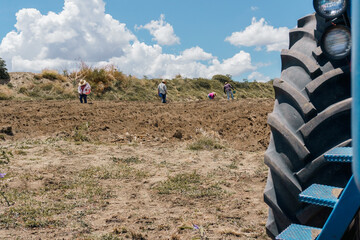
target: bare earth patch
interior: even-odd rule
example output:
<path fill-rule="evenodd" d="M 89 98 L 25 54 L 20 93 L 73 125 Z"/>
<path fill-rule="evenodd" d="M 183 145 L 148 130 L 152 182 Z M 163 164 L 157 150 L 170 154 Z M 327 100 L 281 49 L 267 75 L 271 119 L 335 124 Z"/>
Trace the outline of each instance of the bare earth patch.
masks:
<path fill-rule="evenodd" d="M 243 100 L 232 102 L 219 102 L 179 103 L 160 106 L 156 103 L 120 103 L 101 102 L 86 106 L 84 111 L 78 112 L 82 107 L 73 102 L 0 102 L 4 110 L 0 114 L 0 130 L 11 126 L 13 136 L 2 132 L 0 140 L 0 170 L 8 174 L 2 182 L 2 189 L 10 205 L 0 195 L 0 239 L 177 239 L 268 239 L 265 233 L 267 209 L 262 196 L 268 171 L 263 162 L 263 153 L 269 137 L 266 125 L 266 114 L 271 111 L 272 100 Z M 178 129 L 182 134 L 175 134 Z"/>

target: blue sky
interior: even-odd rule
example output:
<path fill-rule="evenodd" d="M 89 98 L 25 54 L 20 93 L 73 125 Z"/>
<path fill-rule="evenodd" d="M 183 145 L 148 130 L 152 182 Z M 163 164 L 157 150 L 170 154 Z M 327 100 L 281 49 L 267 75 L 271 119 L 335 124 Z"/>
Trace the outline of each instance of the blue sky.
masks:
<path fill-rule="evenodd" d="M 286 31 L 295 27 L 298 19 L 313 12 L 312 1 L 258 0 L 184 0 L 180 1 L 168 0 L 50 0 L 0 0 L 0 37 L 2 41 L 0 47 L 0 57 L 5 59 L 10 71 L 30 71 L 37 72 L 44 68 L 61 70 L 75 68 L 80 59 L 95 67 L 113 64 L 123 72 L 141 77 L 170 77 L 179 74 L 189 77 L 210 77 L 214 74 L 231 74 L 235 80 L 250 78 L 263 81 L 280 76 L 280 49 L 286 46 Z M 273 37 L 279 35 L 278 39 Z"/>

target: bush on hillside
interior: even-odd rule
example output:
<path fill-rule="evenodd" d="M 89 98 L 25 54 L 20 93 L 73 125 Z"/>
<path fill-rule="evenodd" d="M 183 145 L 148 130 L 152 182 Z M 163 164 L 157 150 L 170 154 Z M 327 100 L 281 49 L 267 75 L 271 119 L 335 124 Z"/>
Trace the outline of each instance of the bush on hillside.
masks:
<path fill-rule="evenodd" d="M 195 80 L 195 84 L 198 88 L 202 88 L 209 89 L 211 88 L 211 86 L 209 82 L 211 80 L 203 79 L 205 78 L 200 78 Z"/>
<path fill-rule="evenodd" d="M 59 80 L 65 82 L 66 80 L 66 79 L 63 75 L 59 74 L 56 70 L 43 69 L 41 73 L 35 75 L 34 78 L 38 80 L 43 79 L 47 79 L 52 81 Z"/>
<path fill-rule="evenodd" d="M 3 94 L 2 99 L 7 99 L 12 93 L 16 93 L 20 98 L 43 99 L 75 99 L 77 95 L 78 82 L 83 79 L 90 83 L 92 89 L 91 96 L 94 99 L 136 101 L 159 101 L 159 97 L 157 93 L 157 86 L 163 79 L 156 78 L 152 79 L 148 78 L 139 78 L 130 75 L 126 75 L 111 65 L 99 68 L 91 67 L 82 62 L 78 69 L 70 73 L 65 70 L 62 75 L 55 71 L 45 70 L 36 75 L 34 79 L 29 78 L 32 82 L 20 85 L 5 85 L 6 89 L 14 91 Z M 230 75 L 214 75 L 212 79 L 202 78 L 197 78 L 191 79 L 179 75 L 172 79 L 167 79 L 167 84 L 169 96 L 169 100 L 174 101 L 202 100 L 207 99 L 208 92 L 218 92 L 217 99 L 226 98 L 223 92 L 223 85 L 226 81 L 231 83 L 236 89 L 235 98 L 274 98 L 274 91 L 271 83 L 243 82 L 237 82 L 232 80 Z"/>
<path fill-rule="evenodd" d="M 118 70 L 112 65 L 101 68 L 93 68 L 89 66 L 84 63 L 82 63 L 79 71 L 71 73 L 70 77 L 78 81 L 83 78 L 91 85 L 92 91 L 98 96 L 102 95 L 108 92 L 114 91 L 117 89 L 122 90 L 128 86 L 129 81 L 128 77 Z M 78 77 L 80 79 L 75 79 Z"/>
<path fill-rule="evenodd" d="M 5 61 L 1 58 L 0 59 L 0 79 L 2 79 L 6 80 L 10 79 L 10 77 L 7 70 Z"/>
<path fill-rule="evenodd" d="M 219 75 L 214 75 L 212 78 L 212 80 L 215 80 L 220 82 L 224 84 L 226 82 L 231 82 L 232 80 L 230 76 L 229 75 L 225 75 L 217 74 Z"/>

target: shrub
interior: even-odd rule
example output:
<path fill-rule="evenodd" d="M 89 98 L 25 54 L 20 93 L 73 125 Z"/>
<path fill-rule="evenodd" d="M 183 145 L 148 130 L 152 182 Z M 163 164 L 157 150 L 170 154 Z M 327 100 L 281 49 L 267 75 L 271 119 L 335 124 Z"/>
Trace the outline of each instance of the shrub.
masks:
<path fill-rule="evenodd" d="M 224 84 L 226 82 L 230 82 L 232 81 L 230 76 L 226 75 L 217 74 L 219 75 L 214 75 L 212 78 L 212 80 L 215 80 L 220 82 Z"/>
<path fill-rule="evenodd" d="M 19 87 L 21 88 L 17 91 L 22 94 L 27 94 L 28 92 L 27 88 L 23 87 Z"/>
<path fill-rule="evenodd" d="M 209 80 L 201 78 L 200 78 L 196 80 L 195 83 L 198 88 L 202 88 L 209 89 L 211 88 L 211 86 L 209 82 Z"/>
<path fill-rule="evenodd" d="M 10 100 L 11 98 L 12 97 L 0 92 L 0 100 Z"/>
<path fill-rule="evenodd" d="M 53 88 L 53 84 L 49 83 L 44 83 L 46 84 L 41 84 L 40 86 L 41 90 L 45 91 L 49 91 Z"/>
<path fill-rule="evenodd" d="M 67 81 L 66 80 L 66 78 L 62 75 L 60 74 L 55 70 L 44 69 L 40 74 L 37 74 L 33 77 L 38 80 L 39 80 L 43 78 L 54 81 L 55 80 Z"/>
<path fill-rule="evenodd" d="M 119 71 L 112 65 L 101 68 L 93 68 L 89 66 L 84 63 L 82 63 L 79 71 L 71 73 L 69 77 L 78 80 L 81 78 L 85 79 L 91 86 L 93 91 L 98 97 L 102 97 L 102 95 L 108 92 L 113 91 L 116 89 L 124 89 L 128 84 L 127 77 L 123 73 Z"/>
<path fill-rule="evenodd" d="M 12 98 L 13 97 L 12 94 L 12 90 L 6 86 L 0 85 L 0 100 L 8 100 Z"/>
<path fill-rule="evenodd" d="M 4 79 L 6 80 L 10 79 L 10 77 L 7 71 L 6 65 L 5 61 L 1 58 L 0 59 L 0 79 Z"/>

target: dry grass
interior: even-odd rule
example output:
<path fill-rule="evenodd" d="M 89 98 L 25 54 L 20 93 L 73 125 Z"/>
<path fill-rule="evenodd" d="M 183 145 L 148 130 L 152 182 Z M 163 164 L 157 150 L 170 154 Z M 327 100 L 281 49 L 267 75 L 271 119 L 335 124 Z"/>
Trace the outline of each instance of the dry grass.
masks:
<path fill-rule="evenodd" d="M 54 70 L 45 69 L 40 74 L 32 74 L 31 79 L 28 73 L 10 73 L 11 78 L 9 83 L 0 86 L 0 100 L 17 99 L 75 99 L 77 96 L 77 87 L 80 79 L 84 79 L 89 82 L 92 87 L 92 91 L 91 96 L 96 99 L 139 101 L 154 101 L 159 100 L 157 94 L 157 87 L 162 79 L 135 78 L 134 76 L 126 75 L 111 65 L 103 68 L 93 68 L 82 63 L 79 69 L 73 72 L 69 73 L 65 71 L 61 74 Z M 218 94 L 215 100 L 227 98 L 223 91 L 223 79 L 219 78 L 210 79 L 200 78 L 189 79 L 178 76 L 172 79 L 167 79 L 168 95 L 169 100 L 173 101 L 194 100 L 206 100 L 209 92 L 217 92 Z M 272 83 L 240 82 L 236 82 L 229 80 L 236 89 L 235 98 L 274 98 L 274 93 Z"/>
<path fill-rule="evenodd" d="M 203 137 L 201 137 L 201 138 L 188 145 L 188 149 L 193 150 L 206 150 L 221 149 L 226 148 L 218 142 L 218 141 L 211 138 Z"/>
<path fill-rule="evenodd" d="M 38 80 L 45 78 L 45 79 L 52 80 L 52 81 L 59 80 L 63 82 L 67 81 L 67 78 L 64 76 L 58 73 L 58 71 L 49 69 L 45 69 L 40 73 L 35 75 L 34 78 Z"/>
<path fill-rule="evenodd" d="M 22 237 L 20 229 L 26 229 L 27 233 L 46 239 L 52 238 L 79 239 L 153 239 L 157 236 L 172 239 L 199 239 L 203 237 L 222 239 L 265 239 L 264 226 L 266 218 L 266 208 L 262 200 L 261 190 L 266 176 L 260 154 L 235 151 L 228 147 L 212 151 L 190 151 L 185 144 L 167 147 L 164 153 L 164 147 L 147 146 L 96 144 L 87 141 L 76 143 L 53 138 L 48 139 L 9 143 L 3 150 L 9 158 L 7 185 L 4 192 L 11 206 L 2 199 L 0 203 L 2 207 L 0 214 L 0 237 L 4 237 L 8 233 Z M 193 224 L 198 225 L 204 232 L 194 229 Z M 189 161 L 190 158 L 200 159 L 197 161 Z M 252 165 L 247 164 L 251 158 Z"/>
<path fill-rule="evenodd" d="M 14 97 L 14 93 L 12 89 L 9 86 L 5 85 L 1 85 L 0 83 L 0 100 L 9 100 L 13 98 Z"/>

